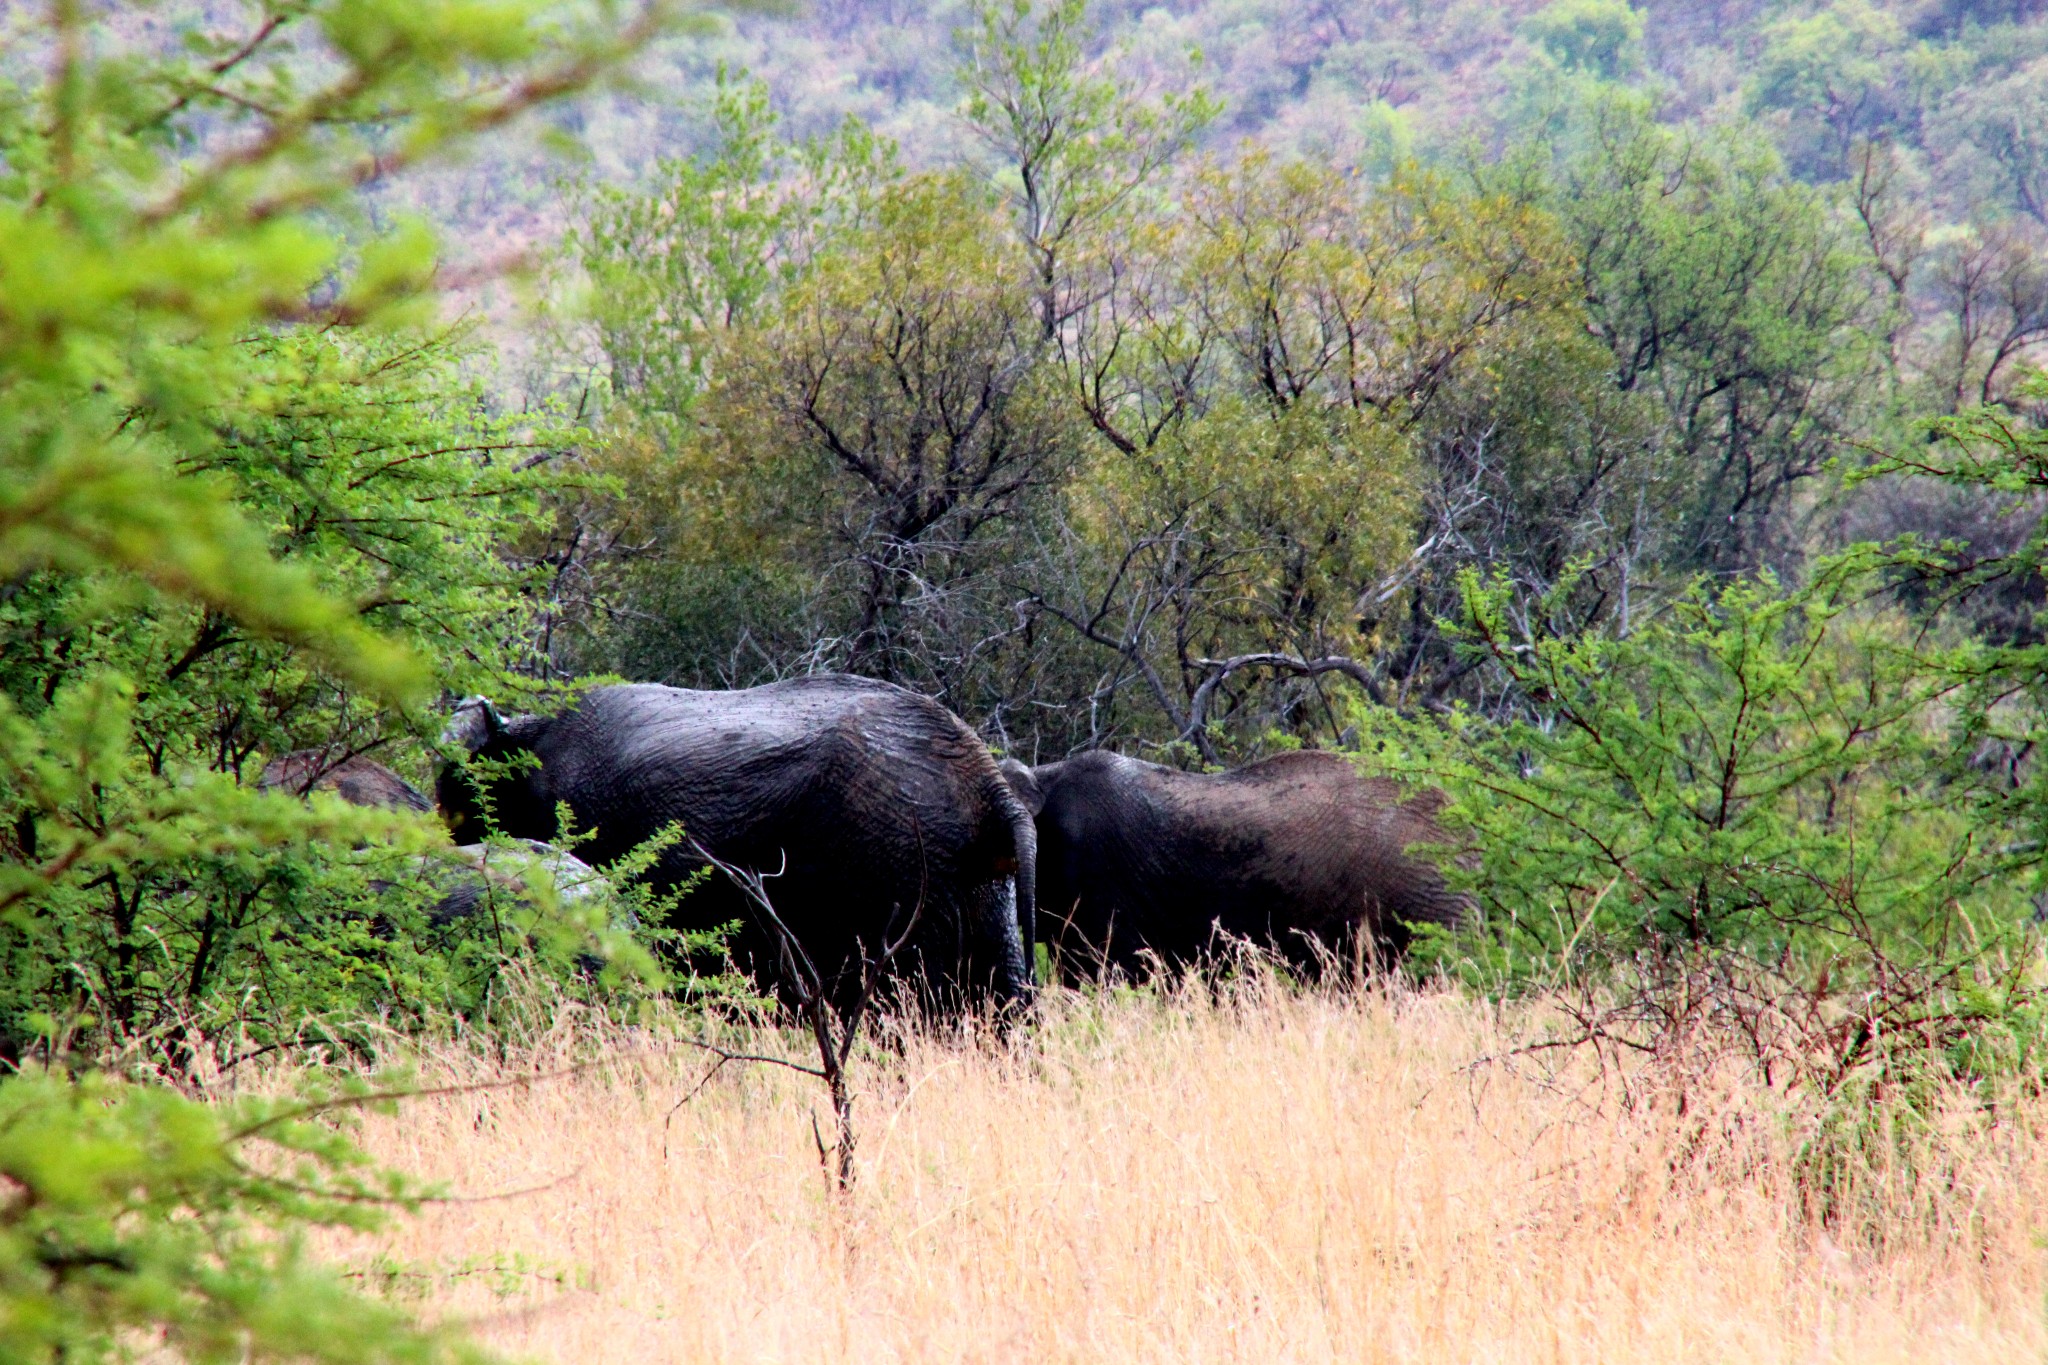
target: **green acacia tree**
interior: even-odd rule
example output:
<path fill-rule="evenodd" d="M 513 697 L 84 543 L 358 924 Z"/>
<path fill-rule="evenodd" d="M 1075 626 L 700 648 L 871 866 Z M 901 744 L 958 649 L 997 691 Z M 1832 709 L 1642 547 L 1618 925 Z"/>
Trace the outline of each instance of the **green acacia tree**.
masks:
<path fill-rule="evenodd" d="M 215 1107 L 159 1087 L 126 1085 L 100 1075 L 73 1079 L 33 1073 L 0 1083 L 0 1173 L 9 1185 L 0 1209 L 0 1353 L 16 1361 L 126 1361 L 138 1356 L 195 1362 L 288 1361 L 343 1365 L 481 1365 L 492 1358 L 449 1328 L 422 1329 L 398 1309 L 366 1300 L 305 1253 L 303 1232 L 310 1227 L 374 1229 L 389 1210 L 416 1208 L 428 1191 L 369 1166 L 336 1121 L 371 1098 L 367 1092 L 307 1102 L 254 1100 Z"/>
<path fill-rule="evenodd" d="M 1898 15 L 1886 7 L 1859 0 L 1837 0 L 1824 8 L 1775 20 L 1763 28 L 1761 56 L 1747 92 L 1749 111 L 1782 121 L 1784 154 L 1804 173 L 1825 181 L 1845 174 L 1857 140 L 1879 137 L 1896 125 L 1911 104 L 1910 42 Z"/>
<path fill-rule="evenodd" d="M 1472 922 L 1425 954 L 1488 992 L 1557 991 L 1582 1030 L 1574 1040 L 1639 1048 L 1669 1060 L 1705 1039 L 1740 1042 L 1771 1075 L 1853 1098 L 1934 1075 L 1976 1083 L 2001 1075 L 2039 1084 L 2044 1022 L 2038 911 L 2048 872 L 2048 789 L 2039 766 L 2048 661 L 2036 622 L 1980 635 L 1974 598 L 1991 594 L 2036 603 L 2048 542 L 2038 525 L 2003 551 L 1909 537 L 1823 556 L 1793 585 L 1764 574 L 1718 585 L 1701 579 L 1619 635 L 1575 623 L 1569 577 L 1546 599 L 1520 597 L 1505 577 L 1468 573 L 1453 638 L 1517 703 L 1505 721 L 1460 710 L 1425 728 L 1367 716 L 1382 762 L 1447 788 L 1460 859 L 1450 870 L 1475 898 Z M 2022 503 L 2048 484 L 2048 439 L 2001 407 L 1933 420 L 1856 472 L 1856 483 L 1923 481 Z M 2019 387 L 2022 399 L 2045 392 L 2038 375 Z"/>
<path fill-rule="evenodd" d="M 983 0 L 959 38 L 968 52 L 960 73 L 970 91 L 963 114 L 992 159 L 1013 211 L 1015 230 L 1032 259 L 1040 323 L 1046 337 L 1053 340 L 1089 304 L 1119 253 L 1119 237 L 1141 218 L 1142 199 L 1221 110 L 1201 86 L 1147 101 L 1119 74 L 1094 68 L 1084 52 L 1092 21 L 1085 0 Z"/>
<path fill-rule="evenodd" d="M 1642 15 L 1624 0 L 1553 0 L 1524 23 L 1524 34 L 1567 72 L 1584 74 L 1611 81 L 1631 73 L 1640 63 L 1644 27 Z"/>
<path fill-rule="evenodd" d="M 2039 1007 L 2026 873 L 2015 811 L 1970 801 L 1958 785 L 1956 711 L 1969 685 L 1955 658 L 1917 650 L 1910 624 L 1870 606 L 1897 556 L 1868 545 L 1821 564 L 1806 583 L 1788 591 L 1768 576 L 1689 591 L 1626 636 L 1552 630 L 1517 613 L 1507 584 L 1469 576 L 1460 639 L 1524 698 L 1524 717 L 1497 725 L 1459 713 L 1393 765 L 1442 784 L 1453 796 L 1445 817 L 1468 856 L 1451 873 L 1475 897 L 1472 923 L 1425 954 L 1489 993 L 1554 992 L 1578 1027 L 1571 1041 L 1640 1050 L 1671 1061 L 1714 1041 L 1745 1046 L 1767 1075 L 1833 1095 L 1848 1086 L 1938 1072 L 1973 1077 L 2038 1058 Z"/>
<path fill-rule="evenodd" d="M 9 1051 L 38 1036 L 51 1056 L 75 1065 L 108 1016 L 193 991 L 246 986 L 251 965 L 288 1009 L 304 1009 L 311 977 L 348 978 L 351 947 L 377 972 L 365 908 L 375 868 L 348 855 L 365 840 L 424 841 L 417 824 L 254 792 L 233 779 L 259 747 L 363 735 L 374 712 L 401 713 L 468 670 L 502 670 L 502 655 L 466 656 L 509 604 L 488 587 L 491 536 L 522 517 L 535 492 L 515 467 L 524 436 L 478 419 L 418 341 L 447 278 L 431 236 L 415 224 L 376 230 L 353 209 L 356 191 L 598 78 L 667 22 L 665 5 L 627 13 L 525 0 L 325 0 L 208 10 L 171 49 L 125 8 L 59 0 L 38 18 L 11 17 L 0 94 L 0 615 L 6 682 L 0 701 L 0 954 L 6 958 Z M 299 1254 L 298 1228 L 356 1222 L 409 1191 L 374 1174 L 312 1110 L 210 1109 L 152 1088 L 40 1073 L 31 1065 L 0 1083 L 0 1350 L 26 1361 L 125 1359 L 141 1348 L 188 1360 L 432 1361 L 475 1354 L 356 1297 Z M 317 881 L 325 903 L 296 900 L 250 936 L 238 969 L 217 916 L 273 888 Z M 345 882 L 358 893 L 351 938 L 331 912 Z M 283 1164 L 248 1154 L 269 1143 Z"/>
<path fill-rule="evenodd" d="M 716 374 L 721 345 L 731 331 L 746 327 L 823 247 L 870 216 L 877 194 L 899 175 L 894 148 L 852 119 L 828 137 L 793 141 L 780 136 L 765 85 L 721 70 L 708 104 L 715 149 L 703 157 L 662 159 L 640 185 L 592 187 L 581 196 L 578 225 L 565 249 L 584 277 L 589 319 L 612 401 L 663 439 L 673 439 Z"/>

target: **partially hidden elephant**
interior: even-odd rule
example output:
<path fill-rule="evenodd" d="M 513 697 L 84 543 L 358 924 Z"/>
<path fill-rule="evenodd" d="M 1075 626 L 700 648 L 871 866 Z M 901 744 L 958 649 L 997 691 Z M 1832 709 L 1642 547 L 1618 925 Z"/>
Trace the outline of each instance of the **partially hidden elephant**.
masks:
<path fill-rule="evenodd" d="M 1430 862 L 1407 852 L 1410 845 L 1446 839 L 1435 818 L 1445 799 L 1433 791 L 1404 800 L 1397 783 L 1364 777 L 1345 758 L 1326 752 L 1286 753 L 1219 774 L 1190 773 L 1097 750 L 1036 768 L 1005 760 L 1002 770 L 1037 818 L 1042 934 L 1066 980 L 1085 980 L 1107 971 L 1139 976 L 1155 964 L 1178 969 L 1202 962 L 1229 937 L 1269 948 L 1310 972 L 1361 955 L 1384 962 L 1405 948 L 1411 924 L 1454 924 L 1467 907 Z"/>
<path fill-rule="evenodd" d="M 820 675 L 734 691 L 687 690 L 649 684 L 594 687 L 561 714 L 504 718 L 483 698 L 463 703 L 448 735 L 488 766 L 452 765 L 442 772 L 436 795 L 458 843 L 477 838 L 488 822 L 503 834 L 557 840 L 557 805 L 565 802 L 584 841 L 578 850 L 605 868 L 678 822 L 686 838 L 665 848 L 646 875 L 657 892 L 677 888 L 711 860 L 760 881 L 774 920 L 731 877 L 715 876 L 681 898 L 673 924 L 689 930 L 739 924 L 728 946 L 740 967 L 792 999 L 782 946 L 798 948 L 833 1002 L 845 1009 L 867 989 L 888 945 L 903 945 L 885 965 L 891 978 L 914 982 L 928 1007 L 948 1012 L 984 1005 L 1017 1007 L 1030 998 L 1036 845 L 1032 818 L 974 732 L 936 701 L 893 685 L 841 675 Z"/>
<path fill-rule="evenodd" d="M 451 868 L 442 857 L 422 857 L 419 868 L 429 881 L 448 888 L 427 915 L 430 926 L 439 930 L 474 915 L 489 905 L 493 893 L 523 899 L 534 876 L 548 879 L 560 904 L 572 904 L 610 892 L 609 884 L 594 868 L 567 852 L 539 841 L 525 840 L 505 857 L 491 858 L 480 847 L 458 847 Z M 316 791 L 331 792 L 354 806 L 430 812 L 436 808 L 431 800 L 388 767 L 366 757 L 308 748 L 281 755 L 266 765 L 258 779 L 258 789 L 307 796 Z M 379 891 L 388 890 L 388 883 L 372 883 Z"/>
<path fill-rule="evenodd" d="M 428 812 L 434 809 L 432 801 L 389 768 L 366 757 L 321 749 L 304 749 L 281 755 L 266 765 L 258 779 L 258 789 L 282 791 L 303 796 L 317 790 L 333 792 L 352 805 Z"/>

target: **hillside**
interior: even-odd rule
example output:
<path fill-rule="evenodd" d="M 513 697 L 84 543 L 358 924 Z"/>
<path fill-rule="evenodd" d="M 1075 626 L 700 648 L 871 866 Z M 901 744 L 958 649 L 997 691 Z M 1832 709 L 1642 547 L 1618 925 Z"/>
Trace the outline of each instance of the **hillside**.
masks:
<path fill-rule="evenodd" d="M 1216 0 L 1156 5 L 1109 0 L 1089 6 L 1094 52 L 1154 91 L 1201 86 L 1222 104 L 1203 137 L 1207 148 L 1227 154 L 1246 141 L 1373 175 L 1410 156 L 1447 163 L 1559 130 L 1596 85 L 1635 89 L 1672 125 L 1752 122 L 1771 134 L 1791 173 L 1816 183 L 1848 180 L 1854 146 L 1867 140 L 1903 150 L 1905 187 L 1935 226 L 2048 215 L 2048 141 L 2036 132 L 2048 114 L 2048 6 L 2027 0 L 1888 0 L 1834 4 L 1669 0 L 1633 7 L 1624 0 L 1463 0 L 1442 6 L 1382 0 Z M 545 241 L 564 224 L 557 189 L 565 174 L 631 183 L 664 156 L 689 156 L 712 145 L 706 109 L 720 68 L 761 78 L 791 133 L 817 136 L 851 116 L 897 143 L 913 167 L 972 158 L 973 138 L 957 118 L 973 7 L 962 0 L 820 0 L 815 4 L 708 11 L 686 36 L 657 46 L 638 62 L 631 89 L 566 108 L 550 119 L 585 148 L 582 166 L 539 156 L 526 134 L 499 140 L 456 173 L 417 178 L 396 195 L 461 228 L 458 246 Z"/>
<path fill-rule="evenodd" d="M 2048 7 L 2029 0 L 1846 0 L 1836 5 L 1674 0 L 1631 7 L 1622 0 L 1460 0 L 1441 6 L 1382 0 L 1227 0 L 1149 5 L 1109 0 L 1089 7 L 1094 51 L 1154 89 L 1202 85 L 1223 105 L 1204 142 L 1219 152 L 1245 141 L 1370 171 L 1401 155 L 1445 158 L 1541 129 L 1600 79 L 1644 92 L 1670 122 L 1757 120 L 1770 129 L 1795 174 L 1818 182 L 1844 178 L 1846 150 L 1859 139 L 1881 139 L 1912 151 L 1920 196 L 1946 221 L 2040 212 L 2048 149 L 2034 131 L 2048 102 Z M 761 78 L 793 133 L 815 136 L 853 115 L 900 144 L 911 164 L 932 164 L 966 153 L 970 139 L 955 117 L 964 93 L 957 77 L 974 8 L 957 0 L 820 0 L 813 4 L 711 13 L 689 36 L 659 46 L 636 67 L 637 89 L 555 117 L 584 140 L 599 176 L 627 180 L 661 158 L 704 148 L 704 100 L 720 65 Z M 479 220 L 507 208 L 497 174 L 479 170 L 462 213 Z"/>

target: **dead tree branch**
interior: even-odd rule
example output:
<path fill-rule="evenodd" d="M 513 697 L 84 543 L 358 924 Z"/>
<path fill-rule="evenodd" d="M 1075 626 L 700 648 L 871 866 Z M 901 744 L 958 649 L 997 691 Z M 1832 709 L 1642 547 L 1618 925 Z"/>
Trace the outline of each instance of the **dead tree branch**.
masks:
<path fill-rule="evenodd" d="M 845 971 L 837 969 L 829 979 L 774 907 L 765 883 L 773 876 L 725 862 L 691 839 L 695 852 L 743 892 L 775 939 L 783 987 L 796 1015 L 811 1035 L 819 1053 L 819 1067 L 811 1068 L 782 1059 L 738 1053 L 720 1057 L 698 1088 L 730 1060 L 769 1061 L 825 1081 L 835 1119 L 835 1139 L 829 1147 L 815 1130 L 821 1163 L 838 1194 L 849 1192 L 856 1178 L 853 1091 L 847 1070 L 861 1029 L 892 963 L 909 944 L 922 915 L 922 900 L 904 916 L 899 909 L 884 928 L 878 952 L 872 955 L 857 941 L 852 994 L 838 999 Z"/>
<path fill-rule="evenodd" d="M 1383 689 L 1364 664 L 1350 657 L 1335 655 L 1312 659 L 1274 652 L 1259 652 L 1234 656 L 1228 659 L 1198 659 L 1195 664 L 1207 674 L 1191 698 L 1180 739 L 1193 743 L 1208 762 L 1217 761 L 1206 731 L 1209 708 L 1219 687 L 1231 676 L 1246 669 L 1258 667 L 1272 668 L 1302 676 L 1314 676 L 1333 672 L 1340 673 L 1358 683 L 1376 703 L 1383 706 L 1387 704 Z"/>

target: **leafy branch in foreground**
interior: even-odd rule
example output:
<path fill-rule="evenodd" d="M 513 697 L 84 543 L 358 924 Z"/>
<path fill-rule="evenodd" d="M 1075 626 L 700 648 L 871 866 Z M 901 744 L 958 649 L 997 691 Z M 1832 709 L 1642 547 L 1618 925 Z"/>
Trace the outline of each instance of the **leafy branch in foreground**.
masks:
<path fill-rule="evenodd" d="M 219 480 L 189 477 L 180 464 L 205 458 L 243 417 L 268 411 L 288 374 L 236 344 L 251 331 L 300 323 L 385 325 L 419 318 L 443 281 L 433 237 L 414 223 L 347 242 L 332 225 L 357 187 L 589 82 L 660 29 L 671 10 L 658 1 L 621 23 L 608 5 L 586 16 L 546 0 L 448 0 L 399 8 L 356 0 L 320 0 L 306 5 L 241 10 L 247 33 L 207 34 L 170 60 L 147 40 L 93 30 L 86 5 L 60 4 L 27 32 L 0 99 L 0 271 L 8 303 L 0 312 L 0 574 L 46 565 L 71 570 L 118 566 L 173 594 L 210 604 L 263 633 L 317 642 L 335 671 L 398 697 L 418 694 L 421 667 L 369 629 L 304 571 L 276 564 L 261 530 L 234 509 Z"/>
<path fill-rule="evenodd" d="M 156 1001 L 219 994 L 218 971 L 303 1006 L 307 987 L 379 985 L 375 859 L 400 857 L 423 826 L 242 789 L 240 764 L 291 734 L 312 713 L 343 722 L 425 700 L 434 680 L 423 659 L 387 631 L 473 643 L 504 602 L 476 570 L 505 521 L 433 507 L 416 486 L 403 512 L 385 494 L 430 469 L 437 494 L 487 493 L 513 522 L 527 492 L 469 442 L 411 426 L 401 411 L 369 441 L 353 440 L 390 393 L 364 395 L 426 323 L 451 274 L 421 225 L 374 226 L 358 209 L 356 190 L 595 80 L 661 30 L 675 11 L 667 0 L 626 9 L 542 0 L 316 0 L 196 7 L 171 25 L 119 22 L 121 6 L 61 0 L 36 18 L 9 16 L 0 92 L 0 821 L 0 1042 L 18 1065 L 23 1033 L 66 1031 L 36 1005 L 79 993 L 132 1029 Z M 298 1235 L 309 1226 L 359 1227 L 415 1192 L 375 1174 L 329 1125 L 251 1100 L 213 1109 L 164 1089 L 24 1069 L 0 1081 L 0 1356 L 10 1360 L 430 1361 L 480 1358 L 449 1331 L 424 1331 L 308 1264 Z M 425 606 L 408 577 L 425 561 L 446 570 Z M 324 860 L 340 869 L 309 901 Z"/>
<path fill-rule="evenodd" d="M 406 713 L 434 688 L 476 690 L 523 665 L 536 566 L 507 565 L 508 550 L 538 526 L 562 423 L 492 419 L 456 370 L 464 340 L 427 324 L 449 274 L 429 233 L 370 223 L 354 197 L 358 186 L 590 81 L 666 23 L 670 4 L 588 10 L 539 0 L 437 0 L 399 10 L 361 0 L 314 0 L 300 5 L 210 7 L 173 52 L 146 25 L 96 24 L 100 11 L 69 3 L 13 24 L 0 99 L 0 631 L 0 1056 L 20 1055 L 29 1013 L 96 1014 L 114 1037 L 218 1020 L 252 1003 L 277 1028 L 376 996 L 444 1003 L 398 921 L 418 920 L 425 906 L 383 894 L 432 834 L 429 824 L 316 810 L 239 787 L 262 754 L 312 747 L 418 763 L 425 724 Z"/>
<path fill-rule="evenodd" d="M 10 1360 L 128 1360 L 139 1349 L 193 1362 L 304 1361 L 335 1365 L 377 1362 L 479 1362 L 489 1358 L 445 1329 L 421 1329 L 400 1312 L 364 1300 L 303 1255 L 303 1231 L 315 1227 L 370 1229 L 391 1209 L 416 1209 L 425 1192 L 372 1167 L 331 1120 L 331 1106 L 272 1099 L 211 1106 L 158 1087 L 125 1084 L 98 1074 L 72 1080 L 30 1071 L 0 1085 L 0 1297 L 0 1355 Z"/>

